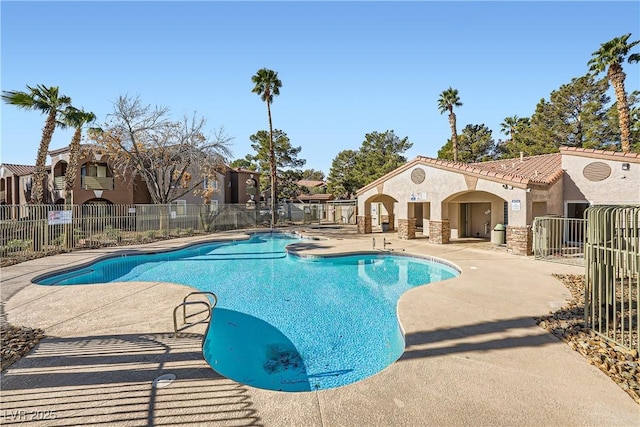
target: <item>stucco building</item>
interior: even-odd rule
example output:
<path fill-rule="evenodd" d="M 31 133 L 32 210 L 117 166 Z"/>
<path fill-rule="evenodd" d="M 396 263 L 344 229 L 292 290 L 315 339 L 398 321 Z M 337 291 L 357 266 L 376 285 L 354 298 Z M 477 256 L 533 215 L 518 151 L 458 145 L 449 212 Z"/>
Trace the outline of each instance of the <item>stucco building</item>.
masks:
<path fill-rule="evenodd" d="M 32 175 L 34 171 L 34 166 L 4 163 L 0 165 L 0 204 L 15 205 L 25 204 L 30 200 L 32 181 Z M 47 187 L 45 184 L 44 189 L 44 198 L 48 197 Z"/>
<path fill-rule="evenodd" d="M 517 254 L 531 255 L 533 236 L 532 226 L 535 216 L 557 215 L 570 218 L 582 218 L 587 206 L 604 204 L 625 205 L 640 203 L 640 154 L 562 147 L 558 153 L 471 164 L 441 160 L 420 156 L 357 191 L 358 205 L 358 233 L 371 233 L 376 230 L 397 232 L 400 239 L 414 239 L 418 232 L 432 242 L 446 244 L 455 239 L 472 237 L 488 239 L 496 225 L 501 224 L 506 228 L 505 242 L 508 249 Z"/>

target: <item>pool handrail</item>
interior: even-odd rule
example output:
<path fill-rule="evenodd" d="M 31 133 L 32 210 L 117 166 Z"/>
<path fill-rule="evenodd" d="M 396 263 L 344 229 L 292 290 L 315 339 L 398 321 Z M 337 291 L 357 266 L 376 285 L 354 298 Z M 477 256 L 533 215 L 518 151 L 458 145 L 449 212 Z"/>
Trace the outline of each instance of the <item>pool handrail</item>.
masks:
<path fill-rule="evenodd" d="M 174 308 L 173 314 L 174 328 L 174 337 L 178 337 L 179 332 L 197 324 L 210 322 L 213 310 L 217 304 L 217 297 L 213 292 L 205 291 L 196 291 L 188 294 L 184 297 L 182 302 Z M 205 307 L 203 310 L 188 314 L 186 309 L 188 305 L 201 305 Z M 177 311 L 181 306 L 183 309 L 183 326 L 178 329 L 177 320 Z M 205 318 L 189 324 L 186 320 L 192 317 L 197 316 L 204 313 L 208 313 Z M 200 300 L 188 301 L 190 297 L 195 296 L 196 295 L 204 295 L 208 297 L 206 301 Z"/>

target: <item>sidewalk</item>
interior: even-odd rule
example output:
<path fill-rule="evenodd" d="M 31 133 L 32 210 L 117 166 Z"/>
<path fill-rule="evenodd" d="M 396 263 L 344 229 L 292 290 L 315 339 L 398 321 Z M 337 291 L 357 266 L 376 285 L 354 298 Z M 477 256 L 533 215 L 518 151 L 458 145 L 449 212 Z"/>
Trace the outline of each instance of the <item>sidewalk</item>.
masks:
<path fill-rule="evenodd" d="M 80 263 L 119 249 L 106 249 L 65 254 L 30 261 L 2 269 L 2 297 L 9 323 L 45 329 L 47 336 L 31 353 L 1 374 L 3 426 L 28 421 L 27 425 L 244 425 L 289 426 L 438 425 L 566 426 L 577 425 L 622 426 L 640 425 L 640 407 L 616 384 L 577 353 L 536 325 L 533 319 L 561 307 L 570 292 L 550 274 L 583 274 L 582 268 L 544 262 L 468 244 L 438 245 L 422 240 L 403 241 L 388 233 L 385 237 L 394 252 L 440 257 L 457 265 L 463 272 L 458 278 L 413 289 L 402 296 L 397 308 L 406 336 L 406 351 L 397 362 L 370 378 L 339 388 L 315 392 L 285 393 L 252 388 L 221 377 L 204 362 L 200 349 L 202 328 L 183 338 L 173 339 L 172 310 L 191 289 L 181 285 L 161 283 L 131 283 L 50 287 L 30 284 L 30 279 L 45 272 Z M 293 249 L 302 254 L 345 253 L 372 249 L 372 236 L 345 235 L 338 231 L 325 240 L 306 242 Z M 176 380 L 165 387 L 153 387 L 153 380 L 166 373 L 175 374 Z M 175 240 L 146 245 L 159 249 L 177 245 Z M 239 238 L 238 234 L 224 234 L 223 238 Z"/>

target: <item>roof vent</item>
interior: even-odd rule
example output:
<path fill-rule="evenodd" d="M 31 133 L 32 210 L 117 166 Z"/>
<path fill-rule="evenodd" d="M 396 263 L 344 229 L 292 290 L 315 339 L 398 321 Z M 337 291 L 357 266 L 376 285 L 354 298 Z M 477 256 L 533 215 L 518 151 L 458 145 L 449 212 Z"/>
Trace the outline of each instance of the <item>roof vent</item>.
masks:
<path fill-rule="evenodd" d="M 594 182 L 602 181 L 608 178 L 611 173 L 611 169 L 609 165 L 603 162 L 592 162 L 586 166 L 583 170 L 583 176 L 588 180 Z"/>

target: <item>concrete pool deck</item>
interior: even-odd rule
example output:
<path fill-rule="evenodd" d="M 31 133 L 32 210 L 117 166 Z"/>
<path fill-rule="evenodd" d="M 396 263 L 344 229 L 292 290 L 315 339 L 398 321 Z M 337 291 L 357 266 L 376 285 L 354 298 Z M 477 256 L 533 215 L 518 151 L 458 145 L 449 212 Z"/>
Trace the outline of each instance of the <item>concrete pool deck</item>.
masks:
<path fill-rule="evenodd" d="M 383 236 L 393 251 L 438 257 L 457 265 L 463 273 L 455 279 L 415 288 L 405 293 L 398 303 L 399 317 L 406 334 L 406 351 L 398 361 L 373 377 L 339 388 L 314 392 L 288 393 L 251 388 L 220 376 L 205 363 L 200 349 L 203 324 L 189 331 L 184 338 L 173 338 L 173 309 L 191 289 L 186 286 L 162 283 L 118 283 L 102 285 L 44 286 L 30 284 L 31 278 L 57 269 L 85 263 L 103 254 L 137 247 L 97 249 L 42 258 L 3 268 L 1 293 L 7 320 L 14 325 L 44 329 L 47 336 L 26 356 L 2 373 L 0 420 L 2 425 L 185 425 L 274 426 L 455 425 L 552 426 L 586 425 L 613 426 L 640 425 L 640 407 L 621 388 L 576 352 L 535 324 L 534 318 L 561 307 L 571 294 L 552 274 L 584 274 L 584 268 L 551 263 L 513 255 L 477 243 L 437 245 L 424 240 L 397 240 L 394 233 L 360 236 L 340 230 L 307 230 L 303 233 L 329 237 L 299 244 L 295 251 L 310 254 L 343 253 L 372 250 L 372 236 L 381 244 Z M 193 241 L 240 238 L 242 233 L 224 233 L 214 236 L 186 238 L 138 246 L 146 250 L 173 248 Z M 153 380 L 166 373 L 176 374 L 176 380 L 165 387 L 153 387 Z"/>

